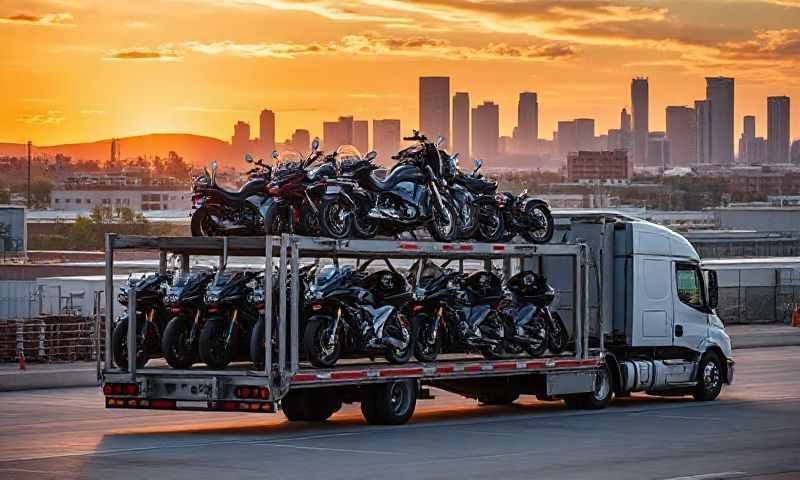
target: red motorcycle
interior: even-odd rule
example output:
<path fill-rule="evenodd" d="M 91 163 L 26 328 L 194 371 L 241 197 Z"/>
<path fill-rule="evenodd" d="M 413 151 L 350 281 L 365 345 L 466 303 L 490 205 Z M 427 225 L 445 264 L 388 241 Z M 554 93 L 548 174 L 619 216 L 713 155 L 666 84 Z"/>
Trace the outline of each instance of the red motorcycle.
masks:
<path fill-rule="evenodd" d="M 337 174 L 336 153 L 325 156 L 318 149 L 320 140 L 315 138 L 312 144 L 312 150 L 308 157 L 304 158 L 297 152 L 287 151 L 281 153 L 273 152 L 273 156 L 278 163 L 267 189 L 268 197 L 262 208 L 266 234 L 277 235 L 281 233 L 299 233 L 304 235 L 319 236 L 319 205 L 326 188 L 324 180 Z M 322 164 L 312 170 L 308 168 L 321 158 L 324 158 Z"/>

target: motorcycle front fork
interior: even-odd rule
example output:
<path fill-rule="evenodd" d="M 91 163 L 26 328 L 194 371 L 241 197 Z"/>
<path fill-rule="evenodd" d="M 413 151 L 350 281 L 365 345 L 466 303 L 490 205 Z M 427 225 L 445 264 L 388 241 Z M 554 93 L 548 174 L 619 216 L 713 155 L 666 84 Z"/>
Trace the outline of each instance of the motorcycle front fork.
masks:
<path fill-rule="evenodd" d="M 237 322 L 239 313 L 239 309 L 235 309 L 233 313 L 229 328 L 227 333 L 226 340 L 226 344 L 230 349 L 232 341 L 234 332 L 237 326 Z"/>

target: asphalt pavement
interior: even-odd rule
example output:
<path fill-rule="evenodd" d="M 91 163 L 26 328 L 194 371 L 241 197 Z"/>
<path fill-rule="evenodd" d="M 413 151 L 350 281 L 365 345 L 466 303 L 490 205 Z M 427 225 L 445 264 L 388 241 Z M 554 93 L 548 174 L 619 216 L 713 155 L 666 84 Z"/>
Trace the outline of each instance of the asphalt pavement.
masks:
<path fill-rule="evenodd" d="M 398 427 L 377 427 L 365 425 L 357 405 L 347 406 L 325 424 L 288 423 L 282 415 L 227 413 L 104 410 L 100 393 L 92 387 L 0 393 L 0 479 L 132 478 L 190 479 L 261 478 L 300 479 L 410 478 L 585 479 L 761 479 L 779 480 L 800 478 L 800 377 L 795 369 L 800 359 L 800 347 L 738 350 L 736 385 L 726 388 L 719 400 L 703 404 L 686 398 L 656 398 L 639 395 L 619 400 L 603 411 L 569 411 L 559 402 L 541 402 L 526 396 L 511 407 L 482 407 L 470 400 L 436 390 L 436 400 L 420 402 L 411 424 Z"/>

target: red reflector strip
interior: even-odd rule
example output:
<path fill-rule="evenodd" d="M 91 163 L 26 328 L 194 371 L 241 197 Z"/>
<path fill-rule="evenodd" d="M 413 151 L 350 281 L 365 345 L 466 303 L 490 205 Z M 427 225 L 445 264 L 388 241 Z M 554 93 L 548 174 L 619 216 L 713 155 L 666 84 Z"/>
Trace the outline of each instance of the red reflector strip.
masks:
<path fill-rule="evenodd" d="M 336 380 L 346 380 L 363 378 L 367 377 L 367 371 L 352 371 L 348 372 L 346 371 L 344 372 L 335 372 L 331 373 L 331 379 Z"/>
<path fill-rule="evenodd" d="M 444 374 L 448 374 L 453 373 L 454 369 L 454 367 L 450 366 L 442 366 L 436 368 L 436 373 Z"/>
<path fill-rule="evenodd" d="M 413 243 L 400 243 L 399 247 L 404 250 L 414 250 L 418 249 L 418 245 Z"/>
<path fill-rule="evenodd" d="M 516 369 L 516 362 L 512 363 L 502 363 L 494 364 L 493 367 L 494 370 L 507 370 Z"/>
<path fill-rule="evenodd" d="M 474 249 L 475 248 L 471 245 L 469 244 L 462 244 L 459 246 L 459 250 L 464 251 L 473 251 Z"/>
<path fill-rule="evenodd" d="M 567 367 L 580 366 L 582 362 L 578 360 L 559 360 L 557 361 L 556 362 L 556 367 Z"/>
<path fill-rule="evenodd" d="M 158 399 L 156 400 L 152 400 L 151 405 L 152 408 L 161 409 L 176 409 L 177 405 L 175 400 L 170 400 Z"/>
<path fill-rule="evenodd" d="M 292 377 L 292 381 L 297 382 L 306 382 L 313 381 L 317 379 L 317 376 L 314 374 L 297 374 Z"/>
<path fill-rule="evenodd" d="M 502 245 L 496 244 L 492 246 L 493 251 L 504 251 L 505 249 L 505 245 Z"/>
<path fill-rule="evenodd" d="M 466 372 L 472 372 L 481 371 L 482 367 L 478 364 L 474 364 L 472 365 L 468 365 L 464 366 L 463 371 Z"/>
<path fill-rule="evenodd" d="M 422 367 L 417 367 L 415 368 L 399 368 L 388 370 L 384 370 L 380 372 L 380 377 L 391 377 L 413 375 L 417 375 L 422 373 Z"/>
<path fill-rule="evenodd" d="M 526 368 L 528 369 L 539 368 L 544 368 L 545 366 L 545 362 L 543 361 L 531 361 L 526 364 Z"/>

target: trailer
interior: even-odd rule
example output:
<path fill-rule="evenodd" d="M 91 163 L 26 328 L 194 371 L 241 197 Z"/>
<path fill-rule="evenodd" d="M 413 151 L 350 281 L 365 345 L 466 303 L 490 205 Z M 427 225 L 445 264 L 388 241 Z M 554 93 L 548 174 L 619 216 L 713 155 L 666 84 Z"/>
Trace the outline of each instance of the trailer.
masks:
<path fill-rule="evenodd" d="M 229 256 L 264 257 L 265 291 L 272 291 L 272 269 L 276 260 L 280 288 L 277 309 L 273 309 L 271 295 L 265 295 L 266 349 L 263 369 L 257 369 L 251 364 L 234 364 L 223 370 L 212 370 L 199 366 L 185 370 L 171 369 L 165 365 L 137 368 L 135 356 L 129 352 L 127 368 L 116 368 L 110 360 L 99 361 L 97 366 L 107 408 L 272 412 L 281 408 L 290 420 L 325 420 L 345 403 L 360 403 L 367 422 L 379 424 L 402 424 L 411 417 L 418 399 L 432 399 L 431 386 L 492 404 L 511 403 L 523 394 L 545 399 L 565 398 L 571 406 L 606 406 L 612 388 L 601 345 L 590 347 L 587 297 L 589 278 L 588 248 L 581 242 L 542 245 L 522 244 L 452 243 L 388 240 L 333 240 L 285 234 L 281 236 L 215 238 L 122 236 L 110 234 L 106 240 L 107 292 L 113 292 L 114 252 L 121 249 L 144 249 L 158 252 L 160 269 L 166 271 L 168 255 L 177 255 L 183 271 L 188 271 L 192 255 L 219 255 L 219 266 L 224 269 Z M 346 360 L 329 369 L 314 368 L 300 360 L 300 328 L 299 267 L 302 262 L 324 258 L 357 261 L 376 259 L 395 261 L 426 259 L 458 261 L 459 267 L 476 262 L 484 268 L 501 268 L 506 276 L 532 266 L 546 275 L 548 259 L 560 258 L 557 269 L 569 265 L 573 282 L 559 289 L 561 315 L 570 319 L 571 345 L 566 353 L 538 358 L 522 356 L 493 361 L 469 354 L 444 354 L 432 362 L 414 362 L 398 365 L 364 359 Z M 114 316 L 114 295 L 105 295 L 106 329 L 105 359 L 113 359 L 111 333 Z M 135 322 L 128 322 L 128 345 L 135 344 Z M 135 292 L 131 291 L 128 309 L 136 311 Z M 273 322 L 277 322 L 277 342 L 272 342 Z"/>
<path fill-rule="evenodd" d="M 701 402 L 716 399 L 725 384 L 733 384 L 735 372 L 730 340 L 715 310 L 718 298 L 716 272 L 703 269 L 698 253 L 684 237 L 664 227 L 611 211 L 576 211 L 555 212 L 555 233 L 550 243 L 539 245 L 515 243 L 449 243 L 391 240 L 333 240 L 292 235 L 241 238 L 106 236 L 106 292 L 113 292 L 114 251 L 120 249 L 150 249 L 158 252 L 161 270 L 167 269 L 167 258 L 171 253 L 181 258 L 181 269 L 188 272 L 191 255 L 217 255 L 222 269 L 231 255 L 263 257 L 265 273 L 270 273 L 277 259 L 279 294 L 275 316 L 270 294 L 265 296 L 265 356 L 262 370 L 243 363 L 219 371 L 201 367 L 177 371 L 162 365 L 137 369 L 134 355 L 129 355 L 127 368 L 116 368 L 108 361 L 97 365 L 107 408 L 181 409 L 266 412 L 282 409 L 289 420 L 323 421 L 346 403 L 360 403 L 366 421 L 376 424 L 402 424 L 412 416 L 417 400 L 432 399 L 431 386 L 475 399 L 485 404 L 511 403 L 521 395 L 533 395 L 542 400 L 562 400 L 571 408 L 604 408 L 613 396 L 627 396 L 634 392 L 663 396 L 691 395 Z M 475 261 L 484 269 L 501 268 L 506 278 L 524 268 L 545 276 L 558 293 L 551 309 L 565 319 L 571 344 L 565 353 L 535 358 L 523 356 L 493 360 L 466 354 L 443 354 L 433 362 L 410 362 L 399 366 L 366 359 L 341 361 L 334 368 L 316 369 L 301 361 L 299 341 L 300 307 L 298 270 L 301 262 L 325 258 L 334 259 L 404 261 L 419 259 L 457 261 L 460 267 Z M 106 295 L 106 359 L 113 359 L 110 338 L 114 316 L 113 295 Z M 135 322 L 128 322 L 128 345 L 135 344 Z M 272 292 L 272 274 L 266 274 L 265 291 Z M 129 295 L 129 309 L 135 312 L 135 295 Z M 275 321 L 277 342 L 271 337 Z"/>

